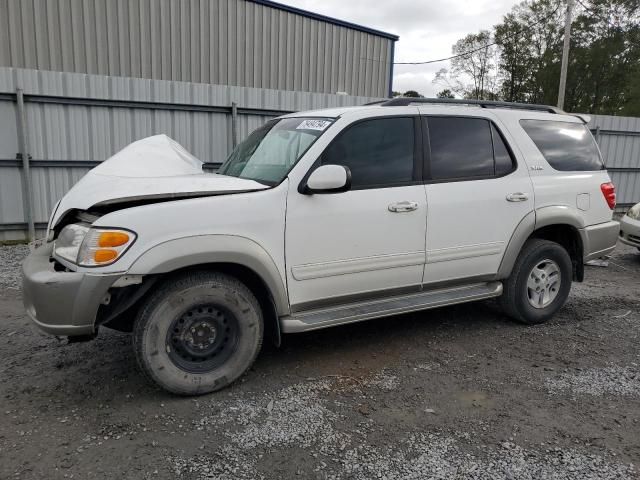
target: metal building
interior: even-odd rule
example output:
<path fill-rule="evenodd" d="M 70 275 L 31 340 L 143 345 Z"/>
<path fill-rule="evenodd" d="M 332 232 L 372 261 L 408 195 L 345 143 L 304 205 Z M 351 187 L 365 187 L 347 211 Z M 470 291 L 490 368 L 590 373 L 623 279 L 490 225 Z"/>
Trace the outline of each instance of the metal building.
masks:
<path fill-rule="evenodd" d="M 32 223 L 41 237 L 53 206 L 87 171 L 135 140 L 163 132 L 175 139 L 213 170 L 224 161 L 236 142 L 271 118 L 288 112 L 368 103 L 378 98 L 303 92 L 297 92 L 180 82 L 0 67 L 0 242 L 25 239 Z"/>
<path fill-rule="evenodd" d="M 394 44 L 398 36 L 264 0 L 0 0 L 0 66 L 20 68 L 261 88 L 280 90 L 331 93 L 344 92 L 349 95 L 376 97 L 390 96 L 393 64 Z"/>
<path fill-rule="evenodd" d="M 267 120 L 282 113 L 298 110 L 360 104 L 390 95 L 394 46 L 397 36 L 266 0 L 0 0 L 0 241 L 22 240 L 35 229 L 40 237 L 53 205 L 84 173 L 134 140 L 158 133 L 166 133 L 212 167 L 224 160 L 236 142 Z"/>

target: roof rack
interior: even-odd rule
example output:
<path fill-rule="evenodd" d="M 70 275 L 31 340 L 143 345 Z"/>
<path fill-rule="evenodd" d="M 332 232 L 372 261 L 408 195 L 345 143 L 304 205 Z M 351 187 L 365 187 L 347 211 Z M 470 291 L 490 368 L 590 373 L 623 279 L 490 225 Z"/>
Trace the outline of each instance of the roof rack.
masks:
<path fill-rule="evenodd" d="M 399 106 L 406 106 L 417 103 L 428 104 L 443 104 L 466 105 L 477 105 L 483 108 L 505 108 L 529 110 L 548 112 L 549 113 L 564 114 L 565 112 L 555 106 L 544 105 L 495 101 L 477 100 L 455 99 L 425 98 L 406 97 L 397 97 L 380 103 L 374 102 L 384 107 Z"/>

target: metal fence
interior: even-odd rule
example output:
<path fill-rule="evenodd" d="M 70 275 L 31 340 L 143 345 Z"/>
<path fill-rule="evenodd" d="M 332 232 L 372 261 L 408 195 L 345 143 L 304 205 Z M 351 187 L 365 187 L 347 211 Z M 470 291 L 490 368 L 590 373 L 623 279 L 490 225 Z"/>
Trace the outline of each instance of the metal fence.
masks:
<path fill-rule="evenodd" d="M 367 103 L 371 98 L 178 82 L 6 68 L 0 68 L 0 242 L 26 238 L 30 218 L 39 232 L 44 229 L 52 207 L 88 170 L 136 139 L 163 132 L 177 141 L 212 168 L 224 160 L 232 148 L 235 138 L 241 139 L 268 119 L 286 112 Z M 620 210 L 640 201 L 640 118 L 593 116 L 590 126 L 599 143 L 612 178 L 617 187 Z"/>
<path fill-rule="evenodd" d="M 178 82 L 6 68 L 0 68 L 0 241 L 25 239 L 30 218 L 38 231 L 44 228 L 53 205 L 91 168 L 135 140 L 159 133 L 165 133 L 180 143 L 210 168 L 223 162 L 234 145 L 234 138 L 241 139 L 269 119 L 287 112 L 367 103 L 374 98 Z"/>
<path fill-rule="evenodd" d="M 593 115 L 589 125 L 600 147 L 611 178 L 617 189 L 617 211 L 623 211 L 636 203 L 640 202 L 640 118 L 613 116 Z"/>

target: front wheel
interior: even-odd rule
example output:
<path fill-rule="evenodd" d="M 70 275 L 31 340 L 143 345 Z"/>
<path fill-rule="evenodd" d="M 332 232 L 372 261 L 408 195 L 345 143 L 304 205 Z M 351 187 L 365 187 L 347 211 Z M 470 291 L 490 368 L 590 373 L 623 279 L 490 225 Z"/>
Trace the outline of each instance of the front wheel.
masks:
<path fill-rule="evenodd" d="M 511 275 L 504 283 L 504 291 L 499 302 L 506 314 L 518 321 L 528 324 L 536 324 L 545 322 L 549 319 L 563 306 L 567 299 L 570 291 L 572 280 L 572 264 L 570 256 L 562 246 L 554 242 L 540 239 L 530 239 L 524 246 L 517 260 Z"/>
<path fill-rule="evenodd" d="M 141 370 L 153 381 L 170 392 L 182 395 L 198 395 L 218 390 L 230 384 L 244 373 L 253 363 L 261 347 L 263 335 L 263 320 L 258 301 L 250 290 L 236 278 L 221 273 L 191 272 L 170 280 L 153 293 L 142 308 L 136 322 L 133 334 L 134 351 Z"/>

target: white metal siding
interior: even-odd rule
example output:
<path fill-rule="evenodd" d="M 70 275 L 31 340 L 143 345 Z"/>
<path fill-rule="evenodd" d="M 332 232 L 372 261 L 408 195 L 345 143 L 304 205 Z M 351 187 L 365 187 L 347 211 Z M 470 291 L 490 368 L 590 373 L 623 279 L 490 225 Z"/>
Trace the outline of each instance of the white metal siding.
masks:
<path fill-rule="evenodd" d="M 133 141 L 153 134 L 164 133 L 175 139 L 197 157 L 206 162 L 218 163 L 224 161 L 232 148 L 230 115 L 223 112 L 201 112 L 102 106 L 66 105 L 28 102 L 28 94 L 62 97 L 151 102 L 211 106 L 230 106 L 233 101 L 241 108 L 294 111 L 363 104 L 376 98 L 273 90 L 167 81 L 18 69 L 0 67 L 0 94 L 14 93 L 20 86 L 27 97 L 26 108 L 29 153 L 33 160 L 31 169 L 34 218 L 39 223 L 46 222 L 55 202 L 88 171 L 87 162 L 102 161 Z M 25 221 L 21 168 L 14 165 L 19 150 L 16 123 L 17 117 L 15 101 L 0 98 L 0 241 L 25 237 L 23 232 L 3 232 L 3 224 L 21 224 Z M 241 140 L 271 117 L 262 115 L 238 114 L 238 139 Z M 32 166 L 41 160 L 66 162 L 59 167 L 48 162 L 46 166 Z"/>
<path fill-rule="evenodd" d="M 0 66 L 118 76 L 253 87 L 257 88 L 332 93 L 343 91 L 351 95 L 383 97 L 388 96 L 393 41 L 383 37 L 243 0 L 0 0 Z"/>
<path fill-rule="evenodd" d="M 589 124 L 599 144 L 606 165 L 613 182 L 616 186 L 617 192 L 617 203 L 624 209 L 629 205 L 640 202 L 640 118 L 615 116 L 593 115 Z"/>

